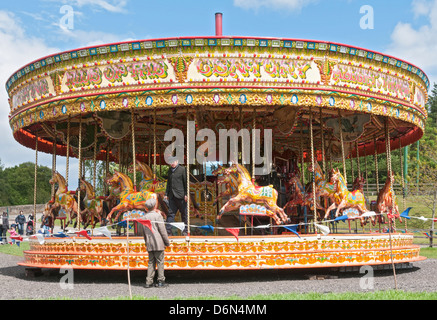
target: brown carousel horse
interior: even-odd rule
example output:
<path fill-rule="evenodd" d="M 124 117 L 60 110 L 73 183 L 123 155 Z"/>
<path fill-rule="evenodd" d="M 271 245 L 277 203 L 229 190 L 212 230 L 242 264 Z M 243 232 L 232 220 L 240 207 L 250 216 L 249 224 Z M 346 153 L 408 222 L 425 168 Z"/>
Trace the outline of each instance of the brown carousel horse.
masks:
<path fill-rule="evenodd" d="M 310 208 L 310 210 L 313 210 L 314 204 L 313 198 L 313 194 L 312 190 L 306 191 L 301 182 L 300 174 L 297 172 L 292 174 L 290 179 L 288 183 L 292 191 L 290 199 L 284 207 L 284 211 L 289 207 L 301 206 L 305 206 Z M 316 206 L 318 210 L 324 210 L 324 209 L 317 200 L 316 202 Z"/>
<path fill-rule="evenodd" d="M 248 204 L 256 204 L 264 206 L 266 209 L 267 215 L 273 219 L 277 225 L 285 224 L 290 221 L 283 209 L 277 205 L 278 192 L 271 186 L 259 187 L 255 186 L 247 169 L 238 164 L 234 164 L 229 168 L 225 170 L 225 174 L 237 173 L 238 189 L 238 194 L 230 199 L 221 209 L 217 218 L 218 220 L 226 212 L 232 211 L 239 208 L 240 206 Z"/>
<path fill-rule="evenodd" d="M 357 177 L 354 182 L 352 187 L 352 191 L 358 190 L 364 193 L 364 186 L 366 182 L 367 181 L 363 178 L 365 177 Z"/>
<path fill-rule="evenodd" d="M 77 201 L 75 198 L 75 192 L 67 190 L 66 181 L 64 177 L 57 172 L 55 172 L 51 180 L 49 182 L 53 185 L 57 183 L 58 187 L 54 197 L 54 202 L 51 209 L 53 210 L 62 208 L 66 212 L 68 220 L 65 227 L 67 227 L 71 221 L 77 217 L 78 210 L 78 206 Z"/>
<path fill-rule="evenodd" d="M 52 200 L 47 203 L 46 203 L 44 207 L 42 221 L 45 222 L 48 217 L 50 222 L 49 224 L 52 234 L 53 232 L 54 226 L 54 222 L 59 216 L 59 214 L 60 206 L 55 206 L 54 204 L 54 200 Z"/>
<path fill-rule="evenodd" d="M 330 199 L 332 202 L 334 199 L 334 195 L 336 191 L 336 184 L 332 182 L 331 178 L 334 173 L 334 169 L 333 171 L 332 169 L 329 175 L 329 179 L 326 179 L 322 169 L 321 168 L 317 161 L 315 161 L 315 165 L 313 170 L 311 163 L 308 169 L 310 172 L 314 172 L 314 176 L 316 187 L 316 197 L 322 197 Z"/>
<path fill-rule="evenodd" d="M 384 186 L 379 192 L 377 199 L 377 213 L 381 214 L 380 216 L 382 220 L 383 218 L 382 214 L 387 214 L 388 219 L 392 221 L 397 217 L 401 223 L 402 221 L 398 208 L 396 195 L 394 194 L 392 186 L 393 173 L 391 173 L 392 176 L 388 175 Z"/>
<path fill-rule="evenodd" d="M 226 197 L 232 197 L 238 194 L 238 183 L 236 175 L 232 174 L 224 175 L 226 168 L 222 167 L 223 166 L 218 166 L 218 168 L 214 170 L 213 169 L 212 175 L 217 176 L 218 176 L 217 183 L 219 185 L 225 185 L 225 190 L 219 193 L 216 198 L 214 202 L 214 205 L 218 203 L 219 199 Z"/>
<path fill-rule="evenodd" d="M 81 193 L 84 192 L 83 202 L 85 209 L 81 212 L 85 229 L 91 224 L 93 224 L 93 229 L 97 223 L 97 222 L 102 223 L 103 219 L 105 219 L 105 215 L 109 212 L 107 204 L 104 199 L 100 198 L 96 198 L 95 192 L 93 186 L 88 182 L 83 179 L 80 179 L 80 187 Z"/>

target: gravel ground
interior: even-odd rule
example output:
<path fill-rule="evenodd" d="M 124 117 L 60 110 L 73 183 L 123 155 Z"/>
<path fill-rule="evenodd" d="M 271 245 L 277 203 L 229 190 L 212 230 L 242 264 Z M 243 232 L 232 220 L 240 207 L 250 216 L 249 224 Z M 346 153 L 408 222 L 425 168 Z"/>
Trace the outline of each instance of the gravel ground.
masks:
<path fill-rule="evenodd" d="M 365 276 L 357 271 L 353 272 L 335 272 L 322 269 L 313 270 L 270 270 L 237 272 L 233 271 L 213 272 L 209 271 L 166 271 L 166 276 L 169 287 L 144 289 L 146 271 L 131 271 L 132 295 L 167 300 L 176 298 L 209 297 L 224 297 L 234 295 L 244 298 L 255 295 L 279 294 L 295 292 L 300 293 L 317 292 L 322 293 L 363 292 L 360 286 L 360 280 Z M 3 285 L 0 294 L 0 300 L 24 299 L 43 300 L 53 298 L 64 298 L 86 300 L 91 299 L 125 297 L 129 297 L 129 290 L 126 271 L 94 271 L 78 270 L 74 271 L 74 289 L 61 289 L 61 278 L 65 276 L 57 270 L 44 269 L 42 275 L 37 277 L 26 276 L 25 268 L 16 264 L 23 258 L 8 255 L 0 254 L 0 281 Z M 399 290 L 415 292 L 436 292 L 437 276 L 437 259 L 428 259 L 424 261 L 413 263 L 413 268 L 397 270 L 397 281 Z M 376 270 L 374 280 L 374 291 L 394 289 L 394 279 L 392 270 Z M 337 278 L 322 280 L 311 280 L 309 276 L 318 274 L 323 275 L 330 275 Z"/>

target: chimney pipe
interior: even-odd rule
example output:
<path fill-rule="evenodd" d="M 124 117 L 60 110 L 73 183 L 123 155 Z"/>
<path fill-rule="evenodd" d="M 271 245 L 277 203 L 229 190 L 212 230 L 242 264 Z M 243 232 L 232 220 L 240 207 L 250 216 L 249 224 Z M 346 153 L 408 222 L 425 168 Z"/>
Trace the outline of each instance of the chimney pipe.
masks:
<path fill-rule="evenodd" d="M 216 31 L 216 36 L 222 36 L 222 13 L 216 13 L 215 15 Z"/>

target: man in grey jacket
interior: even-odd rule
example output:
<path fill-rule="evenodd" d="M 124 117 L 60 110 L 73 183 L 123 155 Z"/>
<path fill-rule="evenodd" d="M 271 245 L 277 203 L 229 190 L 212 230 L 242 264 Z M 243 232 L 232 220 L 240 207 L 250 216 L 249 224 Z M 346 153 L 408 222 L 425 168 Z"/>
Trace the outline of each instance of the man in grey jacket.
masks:
<path fill-rule="evenodd" d="M 154 210 L 157 201 L 153 198 L 146 201 L 145 205 L 147 212 L 143 219 L 151 221 L 151 229 L 144 225 L 144 237 L 148 253 L 149 260 L 148 263 L 148 268 L 146 282 L 146 288 L 149 288 L 153 286 L 155 274 L 155 268 L 157 268 L 158 274 L 156 287 L 162 287 L 166 286 L 164 272 L 164 258 L 165 248 L 169 246 L 170 244 L 162 215 Z"/>

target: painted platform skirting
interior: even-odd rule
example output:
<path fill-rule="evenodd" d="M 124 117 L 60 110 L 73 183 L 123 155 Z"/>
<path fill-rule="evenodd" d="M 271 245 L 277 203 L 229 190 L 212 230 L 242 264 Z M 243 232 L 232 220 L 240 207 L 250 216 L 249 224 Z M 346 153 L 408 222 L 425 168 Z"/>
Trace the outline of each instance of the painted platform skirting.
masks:
<path fill-rule="evenodd" d="M 234 270 L 257 269 L 282 269 L 332 267 L 391 264 L 389 234 L 358 234 L 336 235 L 332 234 L 327 236 L 320 235 L 292 236 L 241 236 L 238 241 L 233 237 L 192 237 L 188 239 L 184 237 L 171 237 L 171 247 L 166 249 L 165 262 L 165 269 L 170 270 Z M 30 250 L 25 252 L 24 260 L 19 265 L 35 268 L 50 268 L 99 269 L 126 270 L 128 262 L 126 238 L 94 238 L 90 240 L 83 238 L 57 239 L 47 238 L 44 245 L 35 240 L 30 240 Z M 394 263 L 402 263 L 420 261 L 426 259 L 419 255 L 420 247 L 413 244 L 413 234 L 392 234 L 392 246 Z M 129 237 L 129 265 L 132 270 L 146 270 L 148 263 L 148 254 L 143 238 Z"/>

